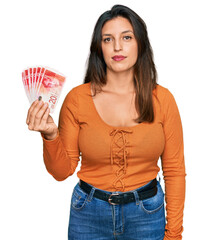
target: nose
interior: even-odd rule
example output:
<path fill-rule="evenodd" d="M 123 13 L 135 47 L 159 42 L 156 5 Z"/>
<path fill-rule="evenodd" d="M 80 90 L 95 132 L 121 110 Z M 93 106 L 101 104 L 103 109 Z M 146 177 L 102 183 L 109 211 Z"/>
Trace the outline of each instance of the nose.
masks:
<path fill-rule="evenodd" d="M 120 39 L 115 40 L 117 39 L 115 39 L 114 44 L 114 50 L 117 51 L 121 50 L 122 49 L 122 45 Z"/>

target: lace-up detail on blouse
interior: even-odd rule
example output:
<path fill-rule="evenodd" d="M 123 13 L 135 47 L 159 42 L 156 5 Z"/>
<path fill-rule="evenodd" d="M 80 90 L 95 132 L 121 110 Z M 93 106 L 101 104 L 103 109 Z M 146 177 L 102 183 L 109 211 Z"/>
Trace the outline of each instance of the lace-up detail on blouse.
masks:
<path fill-rule="evenodd" d="M 116 178 L 113 183 L 113 187 L 117 190 L 120 191 L 120 190 L 124 191 L 125 187 L 125 185 L 123 181 L 122 180 L 123 176 L 126 174 L 127 162 L 127 158 L 128 152 L 126 149 L 127 144 L 130 143 L 126 140 L 126 136 L 124 136 L 128 133 L 132 133 L 134 131 L 130 130 L 118 129 L 114 129 L 110 132 L 110 136 L 112 136 L 111 145 L 111 151 L 110 149 L 111 155 L 111 165 L 115 164 L 114 163 L 118 165 L 118 170 L 116 170 Z M 117 148 L 120 150 L 114 151 L 115 146 Z M 117 186 L 117 185 L 120 181 L 121 186 Z"/>

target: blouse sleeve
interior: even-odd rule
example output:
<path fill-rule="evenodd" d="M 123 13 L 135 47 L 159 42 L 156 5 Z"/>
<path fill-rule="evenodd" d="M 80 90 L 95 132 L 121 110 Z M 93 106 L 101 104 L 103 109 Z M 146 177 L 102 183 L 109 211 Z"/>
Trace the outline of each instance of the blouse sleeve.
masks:
<path fill-rule="evenodd" d="M 76 168 L 78 164 L 80 153 L 78 145 L 79 126 L 78 111 L 78 97 L 74 88 L 67 95 L 63 103 L 60 111 L 58 129 L 58 133 L 55 139 L 51 140 L 45 139 L 43 134 L 41 134 L 43 141 L 43 156 L 45 165 L 47 170 L 57 181 L 61 181 L 66 179 L 66 178 L 74 173 Z"/>
<path fill-rule="evenodd" d="M 183 214 L 185 199 L 185 192 L 186 182 L 185 178 L 187 174 L 186 175 L 184 156 L 184 150 L 183 135 L 182 124 L 178 108 L 174 97 L 171 92 L 167 88 L 167 92 L 164 101 L 163 127 L 165 138 L 165 145 L 164 150 L 161 156 L 161 163 L 163 172 L 163 176 L 165 184 L 165 192 L 166 210 L 167 214 L 166 218 L 167 222 L 165 228 L 165 235 L 164 240 L 178 240 L 182 239 L 183 225 Z"/>

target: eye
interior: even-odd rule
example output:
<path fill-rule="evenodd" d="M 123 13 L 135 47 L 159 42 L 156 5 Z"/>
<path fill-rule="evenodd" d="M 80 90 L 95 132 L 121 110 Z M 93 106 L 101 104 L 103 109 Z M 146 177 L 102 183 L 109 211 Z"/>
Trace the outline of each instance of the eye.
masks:
<path fill-rule="evenodd" d="M 106 38 L 102 41 L 106 42 L 110 42 L 107 40 L 111 39 L 109 37 L 107 38 Z"/>
<path fill-rule="evenodd" d="M 125 36 L 123 37 L 128 39 L 126 40 L 132 39 L 132 37 L 130 36 Z"/>

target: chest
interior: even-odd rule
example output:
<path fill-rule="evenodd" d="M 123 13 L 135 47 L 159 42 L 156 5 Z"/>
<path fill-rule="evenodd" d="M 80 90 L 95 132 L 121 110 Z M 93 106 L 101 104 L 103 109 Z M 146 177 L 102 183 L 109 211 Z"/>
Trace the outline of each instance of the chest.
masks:
<path fill-rule="evenodd" d="M 132 119 L 138 118 L 138 114 L 135 107 L 135 94 L 131 93 L 133 94 L 118 95 L 110 93 L 99 93 L 94 97 L 93 98 L 93 102 L 98 115 L 99 115 L 102 120 L 109 125 L 117 127 L 119 126 L 123 127 L 130 126 L 134 126 L 139 124 Z"/>

